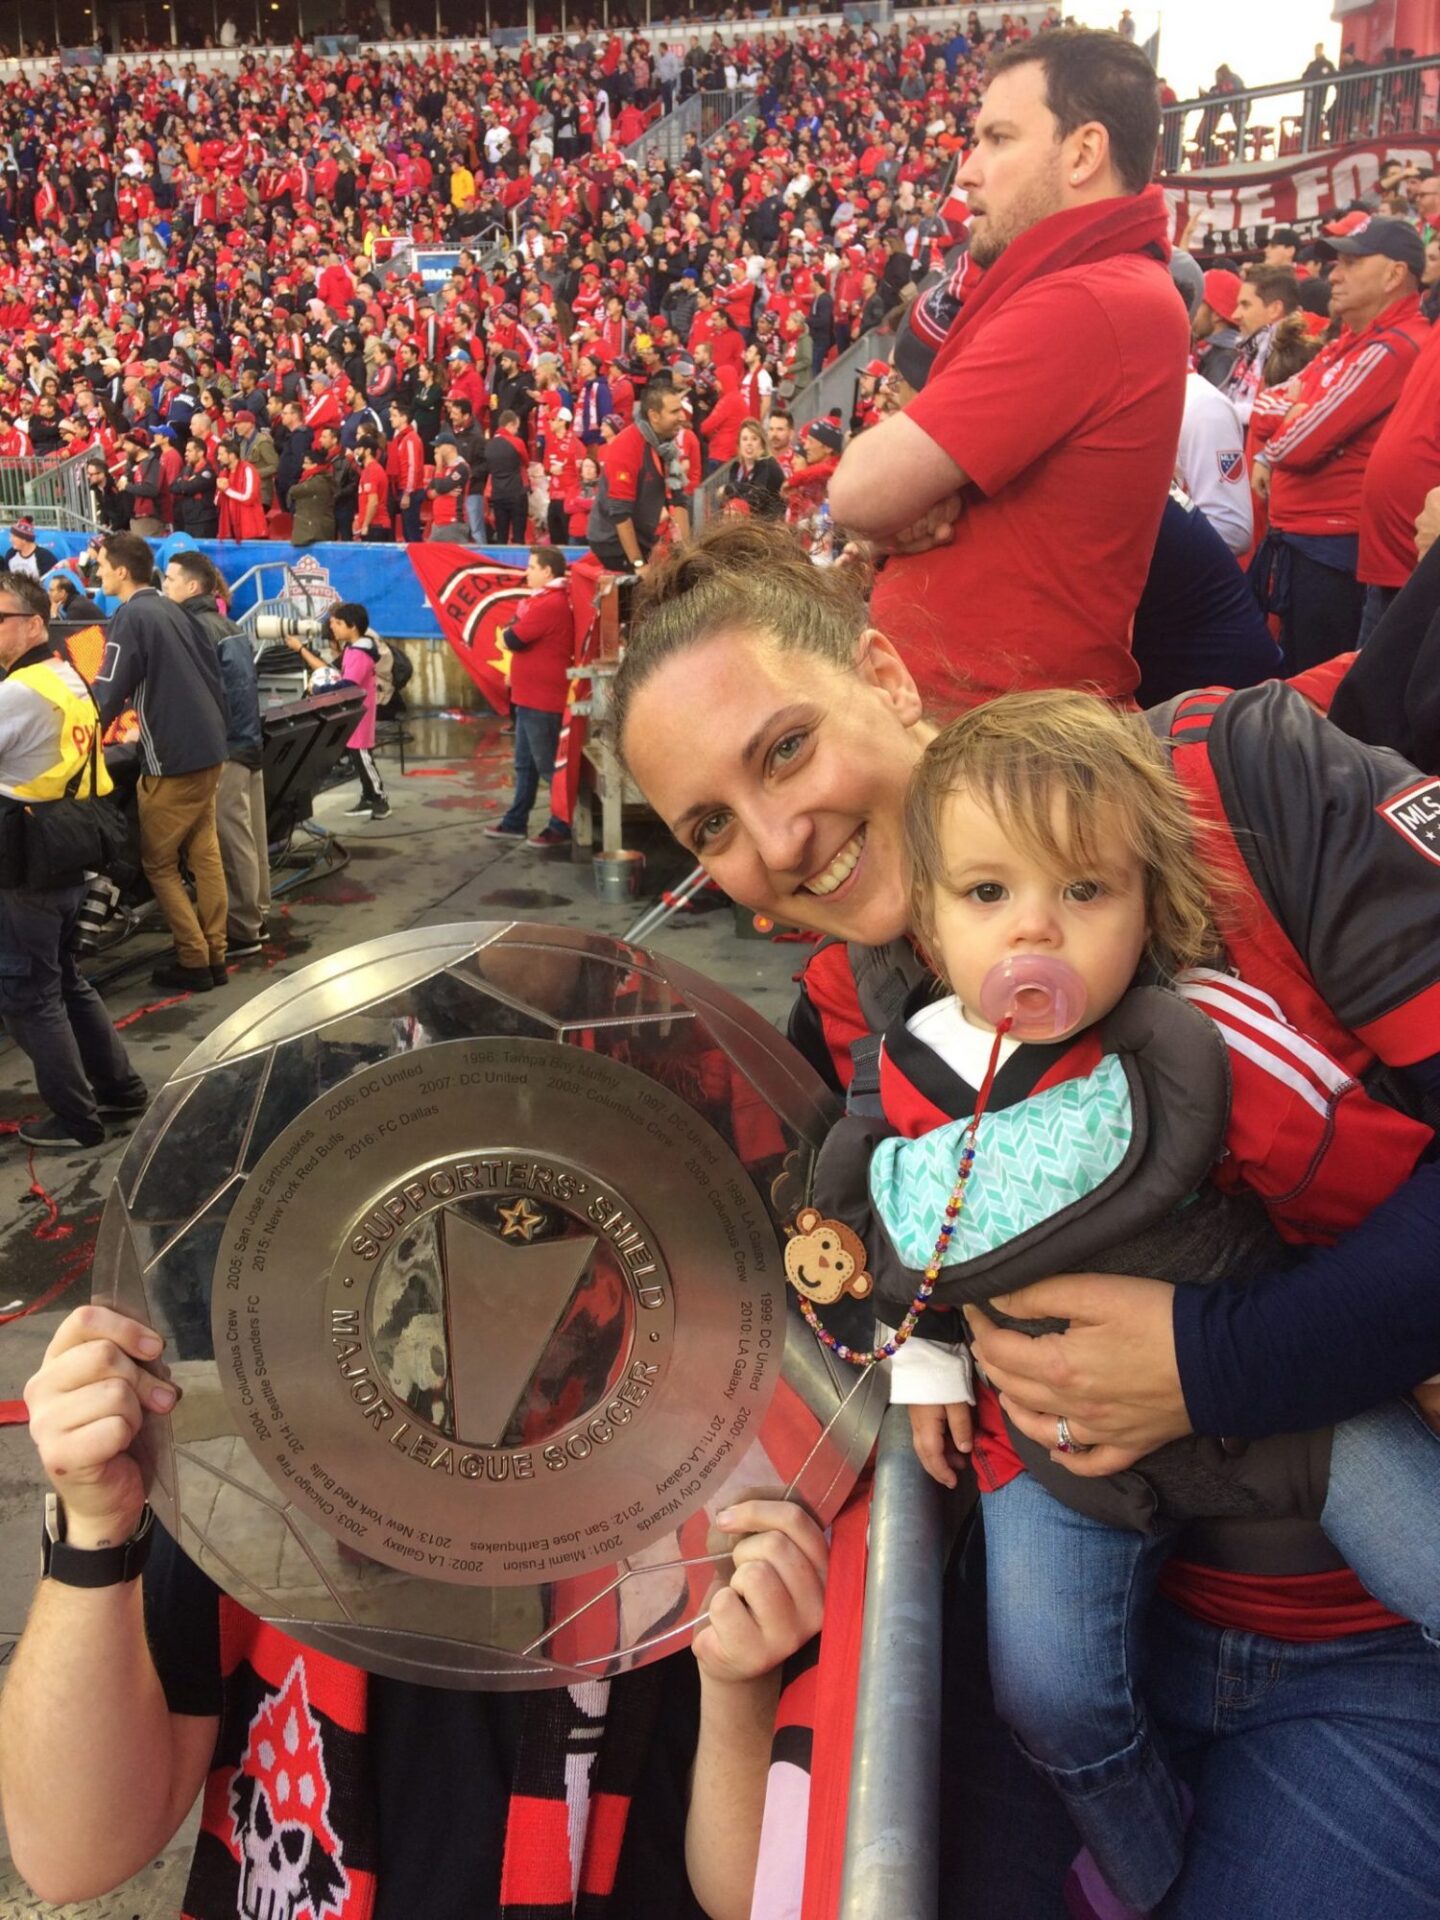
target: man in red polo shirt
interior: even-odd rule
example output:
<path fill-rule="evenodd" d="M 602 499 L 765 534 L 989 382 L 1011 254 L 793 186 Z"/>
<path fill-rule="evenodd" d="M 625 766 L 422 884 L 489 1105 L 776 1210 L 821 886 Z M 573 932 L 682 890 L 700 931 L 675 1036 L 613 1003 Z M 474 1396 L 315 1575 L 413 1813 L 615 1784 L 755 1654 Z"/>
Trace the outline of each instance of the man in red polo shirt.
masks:
<path fill-rule="evenodd" d="M 1074 28 L 1012 46 L 997 59 L 977 124 L 976 148 L 958 176 L 969 197 L 972 260 L 987 271 L 941 345 L 924 393 L 853 441 L 829 488 L 834 521 L 888 553 L 871 599 L 874 622 L 900 646 L 923 692 L 946 705 L 1020 686 L 1087 685 L 1120 699 L 1138 684 L 1128 639 L 1173 473 L 1184 395 L 1188 326 L 1166 269 L 1169 220 L 1160 190 L 1149 185 L 1160 124 L 1155 74 L 1139 50 L 1112 34 Z"/>

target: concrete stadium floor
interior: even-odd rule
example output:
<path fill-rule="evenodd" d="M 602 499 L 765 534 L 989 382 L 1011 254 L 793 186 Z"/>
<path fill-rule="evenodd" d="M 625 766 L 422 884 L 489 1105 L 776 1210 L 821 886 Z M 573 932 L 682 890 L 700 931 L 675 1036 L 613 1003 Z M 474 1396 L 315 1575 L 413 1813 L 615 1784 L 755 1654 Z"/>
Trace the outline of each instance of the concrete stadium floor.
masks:
<path fill-rule="evenodd" d="M 270 924 L 274 939 L 263 956 L 236 965 L 225 989 L 171 1000 L 149 985 L 150 970 L 168 945 L 168 937 L 145 930 L 86 969 L 99 979 L 138 1070 L 155 1091 L 206 1033 L 253 994 L 309 962 L 386 932 L 468 920 L 543 920 L 621 935 L 640 907 L 599 903 L 588 862 L 486 839 L 481 830 L 509 800 L 511 742 L 493 717 L 437 715 L 411 719 L 403 780 L 393 751 L 380 758 L 393 809 L 383 823 L 343 819 L 358 790 L 352 781 L 323 792 L 314 811 L 351 856 L 339 870 L 278 893 Z M 90 1257 L 105 1195 L 129 1130 L 117 1128 L 99 1151 L 30 1155 L 4 1126 L 39 1111 L 26 1058 L 0 1039 L 0 1404 L 16 1401 L 62 1317 L 88 1298 Z M 673 921 L 653 942 L 741 995 L 763 1016 L 783 1025 L 802 948 L 737 937 L 730 908 L 717 907 Z M 0 1684 L 38 1577 L 42 1477 L 24 1425 L 0 1425 Z M 61 1913 L 94 1920 L 170 1920 L 179 1912 L 193 1821 L 167 1856 L 107 1899 L 61 1910 L 38 1903 L 15 1875 L 0 1833 L 0 1920 Z M 627 822 L 627 843 L 647 853 L 647 894 L 682 877 L 689 863 L 652 821 Z"/>

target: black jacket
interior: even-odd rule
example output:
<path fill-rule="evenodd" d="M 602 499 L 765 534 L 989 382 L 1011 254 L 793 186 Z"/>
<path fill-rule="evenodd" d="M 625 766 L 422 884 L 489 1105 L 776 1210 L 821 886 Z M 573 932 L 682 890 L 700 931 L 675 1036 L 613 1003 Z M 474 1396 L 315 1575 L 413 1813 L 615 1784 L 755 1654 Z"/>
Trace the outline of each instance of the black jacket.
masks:
<path fill-rule="evenodd" d="M 747 476 L 743 463 L 738 457 L 730 463 L 724 488 L 726 497 L 744 501 L 754 517 L 770 519 L 779 518 L 785 509 L 782 491 L 785 481 L 784 471 L 776 460 L 768 456 L 757 461 Z"/>
<path fill-rule="evenodd" d="M 172 483 L 171 491 L 175 504 L 175 518 L 177 529 L 197 539 L 213 539 L 218 537 L 218 507 L 216 475 L 209 467 L 202 467 L 197 470 L 186 469 Z"/>
<path fill-rule="evenodd" d="M 63 611 L 62 624 L 71 625 L 90 622 L 103 625 L 107 616 L 99 605 L 83 593 L 74 593 L 68 600 Z"/>
<path fill-rule="evenodd" d="M 213 644 L 182 608 L 147 587 L 124 602 L 108 623 L 106 653 L 93 687 L 106 725 L 130 705 L 138 715 L 143 769 L 150 775 L 181 775 L 217 766 L 227 758 L 227 717 L 220 665 Z"/>
<path fill-rule="evenodd" d="M 249 639 L 237 624 L 220 614 L 213 596 L 202 595 L 183 603 L 182 611 L 214 647 L 219 662 L 226 715 L 228 758 L 252 770 L 262 764 L 263 731 L 259 707 L 255 652 Z"/>
<path fill-rule="evenodd" d="M 290 511 L 290 489 L 299 478 L 310 450 L 312 439 L 311 430 L 303 426 L 288 433 L 279 451 L 275 480 L 275 493 L 285 511 Z"/>
<path fill-rule="evenodd" d="M 511 501 L 523 499 L 526 492 L 525 466 L 516 447 L 505 437 L 497 434 L 485 443 L 484 465 L 489 479 L 492 499 Z"/>

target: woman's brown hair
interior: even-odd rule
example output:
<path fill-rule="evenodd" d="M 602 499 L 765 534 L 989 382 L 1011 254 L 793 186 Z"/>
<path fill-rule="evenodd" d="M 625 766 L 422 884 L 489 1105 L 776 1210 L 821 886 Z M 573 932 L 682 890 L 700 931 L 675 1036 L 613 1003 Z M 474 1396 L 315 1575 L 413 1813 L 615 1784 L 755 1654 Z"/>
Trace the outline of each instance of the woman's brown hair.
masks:
<path fill-rule="evenodd" d="M 1226 894 L 1226 883 L 1205 857 L 1200 832 L 1160 743 L 1139 715 L 1122 714 L 1096 695 L 1060 690 L 1005 695 L 970 711 L 946 727 L 927 747 L 912 778 L 905 804 L 905 837 L 911 865 L 911 924 L 933 946 L 933 900 L 947 884 L 951 851 L 944 843 L 942 816 L 946 798 L 963 791 L 990 809 L 1022 850 L 1048 867 L 1074 875 L 1113 859 L 1116 849 L 1101 844 L 1101 829 L 1118 829 L 1122 847 L 1143 867 L 1151 959 L 1168 975 L 1216 956 L 1219 948 L 1211 902 Z"/>
<path fill-rule="evenodd" d="M 787 528 L 750 518 L 723 519 L 692 542 L 651 563 L 640 588 L 621 664 L 613 682 L 608 727 L 611 740 L 622 757 L 631 704 L 640 687 L 669 659 L 718 636 L 755 635 L 783 650 L 815 652 L 841 671 L 851 668 L 868 621 L 863 579 L 848 569 L 818 569 Z"/>

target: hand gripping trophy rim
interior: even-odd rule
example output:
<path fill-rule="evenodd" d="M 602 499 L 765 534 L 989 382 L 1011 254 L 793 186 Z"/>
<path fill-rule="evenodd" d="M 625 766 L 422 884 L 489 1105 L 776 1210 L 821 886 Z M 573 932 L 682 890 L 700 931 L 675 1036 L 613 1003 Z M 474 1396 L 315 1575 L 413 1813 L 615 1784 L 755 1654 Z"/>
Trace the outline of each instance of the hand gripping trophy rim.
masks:
<path fill-rule="evenodd" d="M 797 1209 L 835 1105 L 809 1064 L 747 1006 L 686 966 L 583 930 L 499 922 L 423 928 L 370 941 L 278 981 L 217 1027 L 173 1074 L 129 1144 L 108 1197 L 97 1246 L 94 1295 L 159 1328 L 184 1395 L 173 1415 L 149 1417 L 138 1445 L 158 1517 L 225 1592 L 301 1641 L 376 1672 L 429 1684 L 498 1690 L 609 1676 L 683 1647 L 702 1622 L 722 1544 L 709 1520 L 744 1493 L 787 1494 L 826 1523 L 841 1506 L 871 1449 L 886 1393 L 874 1371 L 858 1378 L 817 1345 L 785 1284 L 779 1228 Z M 849 1301 L 835 1310 L 854 1337 L 864 1311 Z"/>

